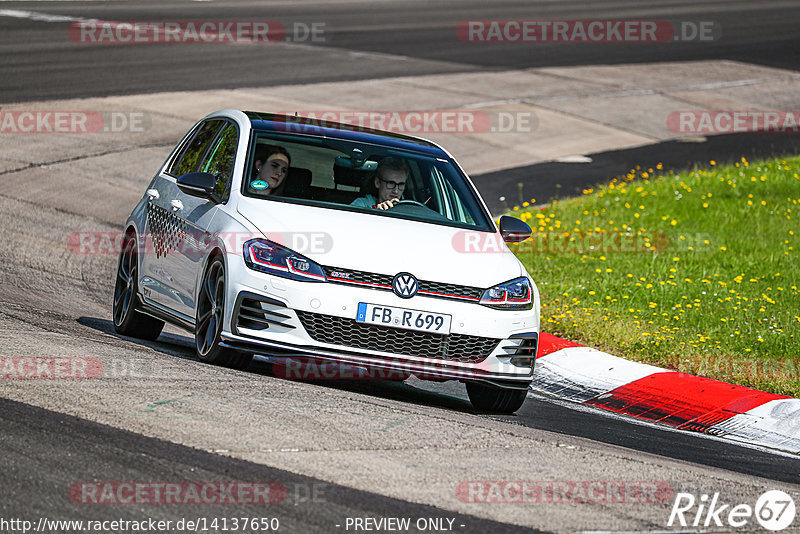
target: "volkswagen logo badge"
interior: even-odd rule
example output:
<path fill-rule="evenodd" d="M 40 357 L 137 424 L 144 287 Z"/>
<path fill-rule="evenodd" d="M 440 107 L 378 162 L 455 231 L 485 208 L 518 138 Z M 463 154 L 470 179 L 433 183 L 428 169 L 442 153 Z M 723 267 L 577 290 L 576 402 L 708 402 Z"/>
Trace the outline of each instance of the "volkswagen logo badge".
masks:
<path fill-rule="evenodd" d="M 399 273 L 394 277 L 392 286 L 395 294 L 400 297 L 407 299 L 412 297 L 418 292 L 418 283 L 416 278 L 409 273 L 403 272 L 404 273 Z"/>

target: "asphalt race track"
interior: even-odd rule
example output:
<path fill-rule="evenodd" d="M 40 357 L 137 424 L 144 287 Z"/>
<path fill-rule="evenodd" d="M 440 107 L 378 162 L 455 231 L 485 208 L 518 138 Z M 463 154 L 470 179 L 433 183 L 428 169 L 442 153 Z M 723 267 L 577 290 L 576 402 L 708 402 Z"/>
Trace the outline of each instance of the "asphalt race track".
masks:
<path fill-rule="evenodd" d="M 190 338 L 171 327 L 154 343 L 116 336 L 110 317 L 116 257 L 110 254 L 72 254 L 63 246 L 68 236 L 79 231 L 117 231 L 152 174 L 134 155 L 122 156 L 121 180 L 106 178 L 104 164 L 75 160 L 73 170 L 97 178 L 85 189 L 66 179 L 61 187 L 29 194 L 37 186 L 6 183 L 0 193 L 0 357 L 69 358 L 101 364 L 103 372 L 92 380 L 0 380 L 0 531 L 13 532 L 1 520 L 179 519 L 279 518 L 281 532 L 353 532 L 352 518 L 410 518 L 438 531 L 473 532 L 684 532 L 678 525 L 667 526 L 675 492 L 718 495 L 726 504 L 753 503 L 767 490 L 782 489 L 800 502 L 800 462 L 797 457 L 639 423 L 532 394 L 516 416 L 500 417 L 473 412 L 459 383 L 356 381 L 303 382 L 280 379 L 262 361 L 241 372 L 202 364 L 193 358 Z M 296 2 L 136 1 L 130 2 L 0 2 L 0 103 L 339 81 L 439 73 L 477 72 L 538 67 L 712 59 L 727 59 L 792 70 L 800 68 L 800 12 L 795 1 L 632 2 L 390 2 L 332 1 Z M 488 43 L 463 43 L 453 38 L 454 25 L 465 19 L 638 18 L 715 22 L 723 28 L 722 39 L 709 43 L 669 43 L 635 46 L 543 44 L 534 55 L 529 47 Z M 89 45 L 65 39 L 70 19 L 117 20 L 267 20 L 325 24 L 325 42 L 276 44 L 273 49 L 231 45 Z M 797 136 L 743 135 L 692 145 L 665 144 L 595 155 L 591 172 L 546 163 L 477 176 L 476 184 L 492 198 L 533 172 L 563 177 L 540 193 L 544 199 L 566 194 L 667 151 L 670 165 L 681 167 L 717 154 L 797 152 Z M 479 502 L 464 496 L 463 485 L 474 481 L 653 482 L 670 487 L 670 494 L 653 502 Z M 286 492 L 276 503 L 170 504 L 159 502 L 95 504 L 75 495 L 76 484 L 181 483 L 272 483 Z M 173 143 L 155 135 L 136 153 L 162 159 Z M 56 171 L 46 164 L 27 169 L 29 179 Z M 45 20 L 20 12 L 60 15 L 65 19 Z M 44 154 L 51 148 L 45 138 L 34 145 Z M 688 530 L 729 531 L 701 525 Z M 0 171 L 3 180 L 20 174 Z"/>
<path fill-rule="evenodd" d="M 403 2 L 382 1 L 254 2 L 242 1 L 200 2 L 174 1 L 158 2 L 2 2 L 1 9 L 31 11 L 77 18 L 124 21 L 203 20 L 276 20 L 285 26 L 323 24 L 325 41 L 282 44 L 274 50 L 242 45 L 195 44 L 177 47 L 167 43 L 136 47 L 72 42 L 64 38 L 70 22 L 48 22 L 0 16 L 0 48 L 4 58 L 3 77 L 0 81 L 0 102 L 216 88 L 258 87 L 273 85 L 375 78 L 401 75 L 579 65 L 723 59 L 794 69 L 800 64 L 800 32 L 796 2 L 785 0 L 687 2 L 678 0 L 653 3 L 637 1 L 492 2 L 490 6 L 481 1 Z M 711 42 L 677 42 L 638 44 L 539 43 L 535 50 L 515 43 L 464 43 L 454 38 L 455 28 L 460 20 L 513 19 L 638 19 L 678 21 L 709 21 L 723 28 L 720 38 Z"/>
<path fill-rule="evenodd" d="M 69 416 L 1 399 L 4 432 L 1 439 L 5 448 L 6 488 L 9 496 L 0 509 L 4 517 L 17 516 L 34 502 L 47 501 L 46 512 L 51 518 L 64 517 L 80 520 L 102 520 L 112 516 L 136 521 L 139 510 L 132 511 L 124 503 L 91 509 L 69 498 L 63 488 L 75 484 L 76 471 L 70 466 L 52 462 L 53 449 L 71 458 L 69 463 L 82 466 L 80 474 L 85 481 L 108 478 L 115 480 L 179 480 L 183 481 L 248 480 L 276 482 L 282 485 L 284 493 L 269 511 L 270 517 L 280 517 L 281 528 L 293 532 L 323 531 L 332 529 L 346 517 L 380 517 L 449 518 L 471 530 L 503 533 L 530 532 L 525 528 L 461 514 L 449 514 L 432 506 L 420 505 L 348 488 L 254 463 L 238 460 L 114 429 Z M 208 515 L 208 507 L 191 503 L 174 515 L 167 507 L 156 508 L 148 515 L 156 520 L 177 520 L 181 517 L 204 517 Z M 224 508 L 229 517 L 264 515 L 256 505 L 241 504 Z M 32 487 L 28 482 L 32 475 L 47 483 L 45 487 Z M 14 450 L 19 443 L 26 443 L 25 452 Z"/>

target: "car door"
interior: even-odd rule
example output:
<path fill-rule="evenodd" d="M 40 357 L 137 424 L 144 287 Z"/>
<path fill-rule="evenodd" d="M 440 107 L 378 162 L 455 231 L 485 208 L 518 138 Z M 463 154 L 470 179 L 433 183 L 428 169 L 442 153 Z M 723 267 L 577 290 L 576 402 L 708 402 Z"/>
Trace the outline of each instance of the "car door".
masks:
<path fill-rule="evenodd" d="M 187 230 L 180 246 L 175 253 L 167 258 L 165 269 L 172 277 L 181 313 L 186 313 L 194 317 L 196 292 L 195 288 L 202 276 L 206 250 L 212 238 L 209 228 L 218 210 L 218 206 L 227 202 L 239 137 L 238 127 L 233 123 L 225 121 L 206 153 L 197 170 L 213 174 L 216 178 L 214 191 L 221 204 L 181 192 L 175 184 L 175 194 L 182 206 L 175 214 Z"/>
<path fill-rule="evenodd" d="M 146 299 L 167 308 L 171 312 L 186 320 L 194 320 L 193 291 L 187 292 L 186 287 L 192 283 L 202 262 L 198 247 L 203 231 L 213 217 L 215 207 L 212 202 L 185 194 L 178 189 L 176 179 L 183 174 L 198 171 L 210 152 L 222 129 L 229 123 L 221 119 L 211 119 L 200 124 L 172 160 L 156 178 L 148 191 L 146 246 L 146 253 L 142 259 L 142 290 Z"/>

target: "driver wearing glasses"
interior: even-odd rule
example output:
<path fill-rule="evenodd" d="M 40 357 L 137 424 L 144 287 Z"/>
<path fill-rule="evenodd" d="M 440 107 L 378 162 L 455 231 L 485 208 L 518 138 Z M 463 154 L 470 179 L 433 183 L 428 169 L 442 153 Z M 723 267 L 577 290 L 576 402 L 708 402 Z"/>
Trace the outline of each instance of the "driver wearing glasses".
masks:
<path fill-rule="evenodd" d="M 371 208 L 386 210 L 392 208 L 400 199 L 405 189 L 409 174 L 409 170 L 404 160 L 393 157 L 385 157 L 378 164 L 371 193 L 356 199 L 350 204 L 351 206 Z"/>

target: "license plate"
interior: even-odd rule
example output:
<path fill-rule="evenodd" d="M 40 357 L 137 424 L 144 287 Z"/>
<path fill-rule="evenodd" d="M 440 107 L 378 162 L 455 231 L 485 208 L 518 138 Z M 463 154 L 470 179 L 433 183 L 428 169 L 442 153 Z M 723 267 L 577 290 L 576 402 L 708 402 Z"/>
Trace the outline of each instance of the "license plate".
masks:
<path fill-rule="evenodd" d="M 397 328 L 443 334 L 450 334 L 451 315 L 387 306 L 364 303 L 358 305 L 356 322 L 370 324 L 387 326 Z"/>

